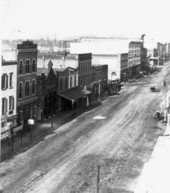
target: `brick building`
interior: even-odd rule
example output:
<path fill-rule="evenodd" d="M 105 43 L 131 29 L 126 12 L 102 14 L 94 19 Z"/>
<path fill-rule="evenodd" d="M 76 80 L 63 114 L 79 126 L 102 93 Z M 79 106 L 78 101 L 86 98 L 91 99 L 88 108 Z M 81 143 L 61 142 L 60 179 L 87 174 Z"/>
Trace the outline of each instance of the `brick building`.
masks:
<path fill-rule="evenodd" d="M 88 88 L 90 87 L 90 82 L 91 84 L 94 80 L 94 73 L 92 69 L 92 54 L 90 53 L 86 53 L 88 54 L 78 54 L 78 60 L 79 76 L 79 85 L 83 87 Z"/>
<path fill-rule="evenodd" d="M 36 115 L 37 91 L 37 52 L 38 54 L 37 44 L 35 44 L 31 41 L 26 40 L 28 41 L 23 41 L 22 43 L 17 45 L 17 63 L 18 61 L 17 70 L 17 106 L 18 120 L 18 124 L 22 124 L 26 125 L 28 120 L 28 119 L 32 118 L 36 120 Z"/>
<path fill-rule="evenodd" d="M 138 75 L 139 75 L 139 73 L 141 69 L 141 51 L 143 44 L 143 42 L 137 41 L 131 41 L 129 44 L 128 62 L 129 66 L 130 76 L 132 77 Z"/>

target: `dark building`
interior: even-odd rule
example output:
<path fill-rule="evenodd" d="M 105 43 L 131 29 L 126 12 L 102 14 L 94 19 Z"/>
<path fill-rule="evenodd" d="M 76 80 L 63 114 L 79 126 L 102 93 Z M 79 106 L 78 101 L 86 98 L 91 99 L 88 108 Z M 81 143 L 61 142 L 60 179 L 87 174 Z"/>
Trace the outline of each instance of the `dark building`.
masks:
<path fill-rule="evenodd" d="M 58 107 L 57 104 L 57 78 L 55 73 L 54 72 L 53 67 L 53 63 L 50 61 L 48 64 L 48 68 L 38 68 L 37 71 L 37 86 L 38 84 L 37 91 L 38 100 L 37 104 L 38 108 L 37 109 L 37 118 L 38 120 L 47 119 L 47 118 L 52 116 L 55 115 Z"/>
<path fill-rule="evenodd" d="M 37 100 L 37 52 L 38 54 L 37 44 L 35 44 L 31 41 L 26 40 L 28 41 L 23 41 L 22 43 L 17 45 L 17 63 L 18 61 L 17 70 L 17 106 L 18 120 L 18 124 L 27 124 L 28 119 L 32 118 L 32 119 L 36 120 L 36 114 L 37 106 L 36 108 Z"/>
<path fill-rule="evenodd" d="M 94 75 L 93 71 L 91 67 L 92 67 L 92 54 L 90 53 L 86 53 L 88 54 L 79 54 L 78 57 L 78 61 L 79 77 L 79 85 L 85 88 L 89 88 L 90 86 L 90 82 L 91 84 L 94 80 Z"/>
<path fill-rule="evenodd" d="M 148 68 L 147 55 L 147 49 L 142 46 L 141 51 L 141 70 L 143 71 L 147 69 Z"/>
<path fill-rule="evenodd" d="M 129 72 L 128 59 L 128 53 L 122 53 L 121 56 L 121 71 L 120 80 L 124 82 L 126 82 L 128 80 L 129 76 Z"/>

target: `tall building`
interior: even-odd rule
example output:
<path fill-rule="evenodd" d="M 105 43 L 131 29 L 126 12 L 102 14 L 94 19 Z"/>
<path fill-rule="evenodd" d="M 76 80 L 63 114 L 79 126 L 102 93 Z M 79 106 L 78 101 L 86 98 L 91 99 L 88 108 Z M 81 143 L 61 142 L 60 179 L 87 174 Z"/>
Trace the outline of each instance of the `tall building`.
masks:
<path fill-rule="evenodd" d="M 31 41 L 26 40 L 28 41 L 23 41 L 22 43 L 17 45 L 17 60 L 18 64 L 17 69 L 17 106 L 18 120 L 18 124 L 27 124 L 28 119 L 32 118 L 36 120 L 36 116 L 37 90 L 37 52 L 38 54 L 37 44 L 35 44 Z"/>
<path fill-rule="evenodd" d="M 1 139 L 8 137 L 10 128 L 8 127 L 7 123 L 10 122 L 12 128 L 16 127 L 17 123 L 17 107 L 16 102 L 17 92 L 16 94 L 17 89 L 16 84 L 17 86 L 17 61 L 6 61 L 2 59 L 1 70 L 1 106 L 1 110 L 0 114 L 1 120 Z"/>
<path fill-rule="evenodd" d="M 140 41 L 133 41 L 129 43 L 129 48 L 128 59 L 130 74 L 130 76 L 133 76 L 138 75 L 141 69 L 141 56 L 143 43 Z"/>

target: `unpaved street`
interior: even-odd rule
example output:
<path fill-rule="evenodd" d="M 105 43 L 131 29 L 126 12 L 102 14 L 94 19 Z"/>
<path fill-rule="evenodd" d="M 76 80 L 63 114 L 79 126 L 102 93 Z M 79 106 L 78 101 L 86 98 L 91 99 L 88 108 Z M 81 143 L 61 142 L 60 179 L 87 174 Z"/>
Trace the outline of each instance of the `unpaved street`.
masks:
<path fill-rule="evenodd" d="M 129 193 L 133 191 L 144 164 L 149 158 L 159 135 L 163 134 L 164 128 L 163 124 L 153 119 L 153 113 L 161 108 L 163 97 L 163 87 L 161 92 L 157 93 L 152 93 L 149 87 L 153 84 L 157 84 L 162 87 L 163 80 L 169 78 L 170 68 L 166 65 L 161 72 L 153 74 L 145 78 L 141 79 L 136 83 L 126 85 L 122 90 L 120 95 L 109 97 L 102 105 L 91 111 L 84 114 L 72 121 L 62 126 L 51 135 L 49 135 L 42 141 L 30 149 L 16 156 L 12 159 L 0 164 L 0 184 L 6 193 L 20 192 L 50 193 L 96 193 L 97 165 L 101 165 L 100 178 L 100 193 Z M 102 116 L 104 119 L 94 119 L 95 116 Z"/>

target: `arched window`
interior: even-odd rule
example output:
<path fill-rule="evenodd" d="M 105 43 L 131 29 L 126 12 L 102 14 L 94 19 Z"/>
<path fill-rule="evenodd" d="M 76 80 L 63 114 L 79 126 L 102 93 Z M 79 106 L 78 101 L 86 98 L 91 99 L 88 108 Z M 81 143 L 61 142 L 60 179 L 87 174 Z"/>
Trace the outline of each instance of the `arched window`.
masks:
<path fill-rule="evenodd" d="M 35 80 L 33 80 L 32 83 L 32 94 L 35 94 Z"/>
<path fill-rule="evenodd" d="M 23 64 L 22 63 L 22 59 L 19 63 L 19 74 L 22 74 L 22 68 Z"/>
<path fill-rule="evenodd" d="M 27 81 L 25 85 L 25 96 L 29 96 L 29 81 Z"/>
<path fill-rule="evenodd" d="M 33 59 L 32 64 L 32 71 L 35 72 L 36 70 L 36 63 L 35 59 Z"/>
<path fill-rule="evenodd" d="M 23 98 L 22 97 L 22 83 L 19 83 L 19 99 Z"/>
<path fill-rule="evenodd" d="M 26 68 L 25 72 L 28 73 L 29 73 L 29 60 L 26 60 Z"/>

